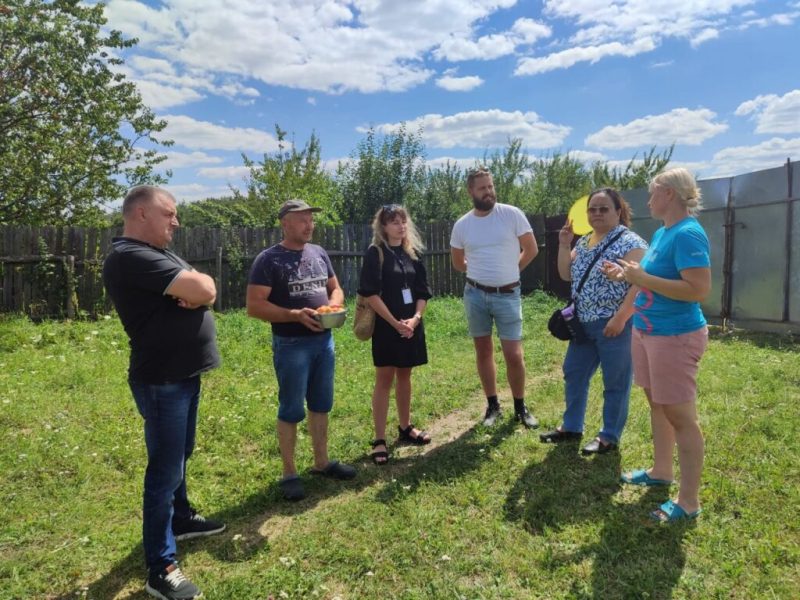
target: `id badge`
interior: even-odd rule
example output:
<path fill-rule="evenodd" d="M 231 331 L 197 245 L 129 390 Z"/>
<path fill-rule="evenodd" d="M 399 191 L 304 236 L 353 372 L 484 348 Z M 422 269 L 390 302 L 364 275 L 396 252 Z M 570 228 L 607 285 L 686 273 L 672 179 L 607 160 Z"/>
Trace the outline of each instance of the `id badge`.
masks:
<path fill-rule="evenodd" d="M 411 290 L 408 288 L 403 288 L 402 291 L 402 296 L 404 304 L 411 304 L 413 300 Z"/>

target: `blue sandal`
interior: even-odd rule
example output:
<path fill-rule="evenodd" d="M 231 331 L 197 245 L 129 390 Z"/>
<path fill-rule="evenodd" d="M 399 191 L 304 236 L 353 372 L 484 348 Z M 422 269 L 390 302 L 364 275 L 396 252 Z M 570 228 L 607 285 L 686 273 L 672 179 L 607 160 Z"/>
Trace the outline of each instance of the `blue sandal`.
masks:
<path fill-rule="evenodd" d="M 686 520 L 692 520 L 698 517 L 703 509 L 699 509 L 691 513 L 687 513 L 681 506 L 669 499 L 657 509 L 650 513 L 650 517 L 654 520 L 663 523 L 669 523 Z"/>
<path fill-rule="evenodd" d="M 668 486 L 672 484 L 673 480 L 667 480 L 651 478 L 645 469 L 640 469 L 631 472 L 628 474 L 623 473 L 620 478 L 623 483 L 642 486 Z"/>

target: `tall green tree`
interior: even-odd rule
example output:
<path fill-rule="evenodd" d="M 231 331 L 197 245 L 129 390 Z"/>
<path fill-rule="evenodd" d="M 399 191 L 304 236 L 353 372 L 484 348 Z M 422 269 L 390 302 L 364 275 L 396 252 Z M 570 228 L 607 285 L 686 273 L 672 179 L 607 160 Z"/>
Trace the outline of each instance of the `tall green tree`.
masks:
<path fill-rule="evenodd" d="M 103 4 L 88 6 L 76 0 L 0 0 L 0 190 L 0 223 L 55 224 L 85 224 L 103 221 L 103 204 L 120 198 L 126 187 L 146 182 L 163 183 L 164 179 L 153 174 L 153 167 L 165 158 L 152 145 L 169 145 L 154 136 L 167 125 L 144 105 L 135 85 L 111 69 L 121 63 L 116 51 L 132 47 L 136 40 L 125 40 L 117 30 L 103 35 L 101 28 L 106 22 Z M 140 149 L 139 142 L 147 142 L 151 149 Z"/>
<path fill-rule="evenodd" d="M 508 140 L 507 146 L 502 150 L 496 150 L 490 155 L 485 152 L 483 160 L 484 164 L 492 173 L 495 190 L 499 202 L 513 205 L 522 208 L 527 204 L 529 199 L 524 196 L 526 192 L 524 186 L 525 181 L 530 178 L 532 162 L 527 152 L 522 147 L 522 138 L 513 138 Z"/>
<path fill-rule="evenodd" d="M 522 194 L 526 201 L 521 206 L 526 212 L 552 215 L 567 212 L 576 199 L 590 191 L 591 187 L 591 177 L 584 163 L 566 153 L 555 152 L 551 155 L 538 158 L 532 161 L 530 178 L 524 183 Z"/>
<path fill-rule="evenodd" d="M 374 129 L 370 129 L 363 140 L 359 143 L 351 161 L 340 164 L 337 170 L 337 182 L 339 187 L 338 212 L 344 222 L 352 223 L 369 222 L 381 205 L 393 203 L 413 205 L 422 195 L 426 176 L 424 148 L 420 133 L 409 132 L 404 123 L 396 132 L 377 137 Z"/>
<path fill-rule="evenodd" d="M 671 160 L 674 148 L 674 144 L 658 154 L 654 145 L 649 151 L 644 153 L 641 160 L 637 160 L 637 154 L 633 156 L 624 169 L 617 167 L 609 167 L 608 162 L 597 162 L 593 164 L 591 174 L 594 188 L 608 186 L 624 190 L 646 187 L 654 176 L 665 168 Z"/>
<path fill-rule="evenodd" d="M 278 142 L 278 151 L 265 154 L 259 163 L 242 154 L 243 162 L 250 170 L 247 181 L 246 206 L 252 215 L 262 224 L 273 227 L 276 223 L 278 211 L 281 204 L 290 198 L 299 198 L 323 209 L 317 221 L 324 223 L 334 223 L 339 221 L 334 207 L 337 188 L 331 175 L 325 170 L 321 157 L 321 146 L 319 138 L 313 133 L 302 149 L 298 149 L 293 141 L 287 141 L 287 133 L 276 124 L 275 129 Z M 237 199 L 241 201 L 242 195 L 237 193 Z"/>
<path fill-rule="evenodd" d="M 455 220 L 469 210 L 472 206 L 466 187 L 466 172 L 456 164 L 447 161 L 444 166 L 437 168 L 427 168 L 426 177 L 421 195 L 412 199 L 407 203 L 415 221 L 419 222 L 449 220 Z"/>
<path fill-rule="evenodd" d="M 229 227 L 257 227 L 264 223 L 255 216 L 244 201 L 234 198 L 209 198 L 199 201 L 182 203 L 177 206 L 178 218 L 182 227 L 199 227 L 199 226 L 224 228 Z"/>

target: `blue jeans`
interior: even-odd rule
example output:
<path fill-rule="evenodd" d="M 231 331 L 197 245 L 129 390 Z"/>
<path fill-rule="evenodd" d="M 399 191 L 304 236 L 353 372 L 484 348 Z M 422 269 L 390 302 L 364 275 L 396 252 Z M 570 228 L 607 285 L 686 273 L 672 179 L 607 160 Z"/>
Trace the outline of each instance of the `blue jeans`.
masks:
<path fill-rule="evenodd" d="M 143 508 L 143 543 L 147 566 L 152 571 L 157 571 L 175 561 L 176 544 L 172 529 L 173 514 L 182 517 L 189 517 L 191 510 L 187 496 L 185 473 L 186 462 L 194 449 L 197 414 L 200 391 L 200 375 L 179 382 L 157 385 L 128 381 L 138 409 L 144 420 L 144 432 L 148 458 L 144 481 Z"/>
<path fill-rule="evenodd" d="M 599 435 L 606 441 L 619 443 L 624 426 L 627 420 L 632 377 L 631 342 L 632 320 L 629 320 L 623 331 L 617 337 L 607 337 L 603 335 L 603 330 L 609 319 L 581 323 L 588 338 L 586 342 L 579 344 L 570 341 L 563 365 L 566 407 L 563 418 L 563 430 L 582 433 L 584 426 L 584 422 L 590 381 L 598 366 L 601 366 L 604 386 L 603 425 Z"/>
<path fill-rule="evenodd" d="M 335 360 L 333 335 L 328 331 L 322 334 L 307 336 L 285 336 L 273 335 L 272 343 L 273 353 L 273 361 L 279 388 L 279 400 L 278 419 L 287 423 L 298 423 L 305 418 L 304 400 L 310 411 L 318 413 L 327 413 L 331 411 L 333 403 Z"/>
<path fill-rule="evenodd" d="M 492 323 L 496 325 L 498 337 L 502 340 L 520 341 L 522 337 L 521 287 L 519 286 L 511 293 L 493 293 L 480 290 L 469 284 L 465 284 L 463 299 L 470 337 L 484 337 L 492 334 Z"/>

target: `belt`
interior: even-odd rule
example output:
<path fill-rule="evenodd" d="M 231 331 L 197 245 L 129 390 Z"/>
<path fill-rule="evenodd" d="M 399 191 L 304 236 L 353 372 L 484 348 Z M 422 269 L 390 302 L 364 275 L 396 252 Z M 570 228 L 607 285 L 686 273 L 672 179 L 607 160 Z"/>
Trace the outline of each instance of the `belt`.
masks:
<path fill-rule="evenodd" d="M 513 293 L 515 289 L 521 285 L 520 280 L 513 283 L 502 286 L 486 286 L 467 278 L 467 283 L 480 290 L 485 292 L 494 293 Z"/>

